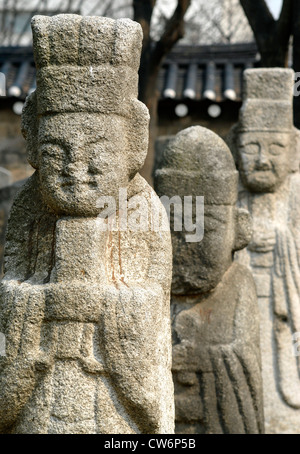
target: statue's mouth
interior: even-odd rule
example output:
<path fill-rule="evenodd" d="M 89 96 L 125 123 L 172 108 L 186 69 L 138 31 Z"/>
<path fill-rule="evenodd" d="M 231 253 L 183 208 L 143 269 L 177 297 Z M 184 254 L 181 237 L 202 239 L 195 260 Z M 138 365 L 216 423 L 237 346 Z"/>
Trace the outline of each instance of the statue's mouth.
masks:
<path fill-rule="evenodd" d="M 254 175 L 260 176 L 262 175 L 264 176 L 269 175 L 273 175 L 273 174 L 272 170 L 268 169 L 261 169 L 263 170 L 258 170 L 254 172 Z"/>
<path fill-rule="evenodd" d="M 249 173 L 248 172 L 248 176 L 256 179 L 264 179 L 270 177 L 274 177 L 274 173 L 269 169 L 263 169 L 261 170 L 257 170 L 253 172 Z"/>
<path fill-rule="evenodd" d="M 91 183 L 91 181 L 87 180 L 79 180 L 72 178 L 68 178 L 70 179 L 63 179 L 61 182 L 61 186 L 64 187 L 70 187 L 86 185 L 90 185 Z"/>

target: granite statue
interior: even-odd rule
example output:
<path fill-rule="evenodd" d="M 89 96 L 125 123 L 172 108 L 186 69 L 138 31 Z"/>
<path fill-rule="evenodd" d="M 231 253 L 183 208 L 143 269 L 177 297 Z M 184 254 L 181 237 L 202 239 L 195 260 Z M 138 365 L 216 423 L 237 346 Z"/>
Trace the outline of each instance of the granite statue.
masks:
<path fill-rule="evenodd" d="M 293 125 L 293 96 L 294 74 L 291 69 L 252 69 L 244 72 L 244 99 L 240 114 L 239 122 L 231 130 L 228 141 L 235 157 L 240 176 L 239 205 L 249 210 L 253 219 L 253 237 L 247 248 L 237 254 L 236 259 L 252 271 L 256 285 L 260 312 L 261 330 L 261 341 L 266 433 L 300 433 L 300 355 L 297 345 L 297 337 L 300 332 L 300 178 L 299 171 L 300 133 Z"/>
<path fill-rule="evenodd" d="M 174 230 L 175 204 L 170 216 L 173 251 L 173 274 L 171 296 L 172 330 L 173 334 L 173 375 L 175 391 L 176 434 L 228 434 L 263 433 L 264 429 L 259 332 L 259 318 L 255 286 L 250 271 L 245 267 L 233 261 L 233 254 L 247 245 L 251 237 L 251 223 L 248 211 L 236 207 L 238 176 L 230 150 L 222 139 L 214 133 L 200 126 L 194 126 L 179 132 L 167 145 L 155 177 L 155 189 L 160 196 L 167 195 L 171 199 L 176 196 L 204 196 L 204 235 L 201 241 L 187 242 L 186 228 Z M 193 216 L 197 216 L 194 207 Z"/>
<path fill-rule="evenodd" d="M 0 378 L 0 433 L 29 434 L 156 434 L 173 433 L 174 420 L 173 387 L 171 369 L 170 291 L 172 262 L 170 231 L 138 231 L 121 228 L 122 210 L 118 197 L 121 188 L 126 190 L 128 204 L 138 195 L 160 207 L 160 201 L 152 189 L 138 173 L 147 153 L 149 116 L 147 108 L 137 100 L 138 79 L 142 34 L 140 25 L 128 19 L 116 20 L 98 17 L 82 17 L 78 15 L 60 15 L 52 17 L 36 16 L 32 19 L 34 51 L 37 73 L 37 90 L 27 98 L 23 113 L 23 133 L 27 142 L 28 161 L 36 170 L 16 197 L 10 214 L 5 253 L 5 274 L 1 284 L 0 301 L 0 332 L 4 333 L 6 341 L 6 357 L 1 357 Z M 111 215 L 104 216 L 104 205 L 98 201 L 107 196 L 118 201 L 114 228 L 109 228 Z"/>

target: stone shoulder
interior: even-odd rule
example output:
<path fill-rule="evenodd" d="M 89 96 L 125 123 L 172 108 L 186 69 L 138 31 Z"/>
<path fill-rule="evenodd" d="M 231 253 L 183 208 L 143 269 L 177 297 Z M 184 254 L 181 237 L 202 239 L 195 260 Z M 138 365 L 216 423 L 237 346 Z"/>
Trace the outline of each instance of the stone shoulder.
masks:
<path fill-rule="evenodd" d="M 138 173 L 132 181 L 133 185 L 132 186 L 132 193 L 133 191 L 135 192 L 131 194 L 133 195 L 140 194 L 146 196 L 147 198 L 152 196 L 150 195 L 152 195 L 158 200 L 160 199 L 159 198 L 155 191 L 145 179 L 144 177 L 143 177 Z M 131 195 L 130 193 L 129 191 L 129 195 Z"/>
<path fill-rule="evenodd" d="M 32 176 L 28 178 L 23 186 L 19 190 L 16 195 L 12 206 L 11 213 L 17 210 L 21 209 L 24 213 L 27 212 L 31 215 L 36 213 L 40 213 L 45 211 L 46 207 L 42 200 L 39 188 L 38 175 L 36 171 Z"/>
<path fill-rule="evenodd" d="M 245 266 L 237 262 L 233 262 L 232 269 L 231 273 L 232 275 L 231 285 L 235 287 L 238 292 L 240 301 L 243 305 L 247 304 L 249 306 L 249 310 L 251 310 L 250 307 L 257 307 L 257 300 L 256 287 L 254 279 L 251 271 Z"/>
<path fill-rule="evenodd" d="M 291 197 L 293 202 L 294 202 L 295 207 L 297 206 L 299 212 L 300 208 L 300 204 L 299 206 L 300 198 L 300 173 L 298 172 L 293 174 L 292 174 L 290 178 L 290 197 Z"/>
<path fill-rule="evenodd" d="M 298 172 L 291 175 L 290 179 L 289 192 L 289 222 L 293 229 L 300 230 L 300 179 L 300 175 Z"/>
<path fill-rule="evenodd" d="M 134 187 L 134 193 L 131 195 L 139 195 L 144 196 L 147 200 L 149 205 L 154 205 L 154 210 L 161 210 L 163 227 L 165 232 L 167 230 L 169 233 L 169 228 L 168 226 L 169 222 L 166 211 L 164 209 L 159 197 L 155 191 L 145 179 L 138 173 L 134 179 L 134 186 L 132 186 L 132 191 Z M 129 194 L 130 196 L 130 191 Z"/>
<path fill-rule="evenodd" d="M 255 284 L 253 276 L 250 270 L 245 266 L 237 262 L 233 262 L 232 267 L 232 273 L 234 277 L 234 282 L 238 287 L 242 289 L 246 284 L 248 287 L 250 292 L 254 291 L 255 293 Z"/>
<path fill-rule="evenodd" d="M 232 272 L 233 277 L 231 283 L 236 289 L 238 296 L 236 311 L 236 321 L 237 339 L 243 339 L 243 342 L 249 345 L 252 343 L 257 347 L 259 344 L 259 312 L 256 288 L 255 282 L 251 271 L 246 267 L 240 263 L 234 262 Z"/>

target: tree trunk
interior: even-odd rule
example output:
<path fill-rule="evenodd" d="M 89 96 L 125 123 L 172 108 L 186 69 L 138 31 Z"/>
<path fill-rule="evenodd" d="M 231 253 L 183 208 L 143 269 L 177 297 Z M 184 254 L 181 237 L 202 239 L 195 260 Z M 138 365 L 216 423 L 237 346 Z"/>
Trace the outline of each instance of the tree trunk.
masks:
<path fill-rule="evenodd" d="M 243 8 L 254 34 L 261 57 L 261 63 L 262 67 L 287 67 L 288 63 L 289 40 L 291 32 L 292 0 L 283 0 L 282 10 L 279 19 L 276 21 L 270 12 L 265 0 L 240 0 L 241 5 Z"/>
<path fill-rule="evenodd" d="M 150 130 L 149 151 L 143 168 L 140 172 L 148 182 L 153 185 L 152 172 L 154 161 L 154 153 L 155 139 L 157 135 L 157 108 L 159 95 L 156 88 L 158 74 L 164 58 L 176 43 L 179 40 L 184 36 L 184 16 L 192 0 L 177 0 L 177 5 L 172 16 L 167 22 L 163 33 L 160 39 L 155 43 L 151 40 L 150 33 L 150 26 L 153 10 L 156 0 L 133 0 L 134 10 L 134 19 L 142 25 L 144 35 L 140 69 L 139 74 L 139 99 L 146 104 L 149 110 L 151 118 L 150 123 Z"/>
<path fill-rule="evenodd" d="M 149 141 L 149 147 L 147 156 L 143 167 L 141 171 L 142 176 L 149 182 L 149 184 L 153 185 L 153 181 L 152 172 L 154 162 L 155 152 L 155 140 L 157 136 L 158 127 L 157 122 L 157 112 L 159 96 L 159 93 L 157 89 L 157 79 L 160 67 L 158 66 L 150 69 L 148 64 L 149 72 L 145 70 L 146 66 L 142 65 L 142 71 L 140 71 L 140 84 L 139 99 L 146 104 L 149 110 L 150 116 Z"/>
<path fill-rule="evenodd" d="M 259 52 L 261 56 L 261 67 L 287 67 L 288 65 L 289 44 L 279 41 L 275 30 L 257 40 L 257 44 Z"/>

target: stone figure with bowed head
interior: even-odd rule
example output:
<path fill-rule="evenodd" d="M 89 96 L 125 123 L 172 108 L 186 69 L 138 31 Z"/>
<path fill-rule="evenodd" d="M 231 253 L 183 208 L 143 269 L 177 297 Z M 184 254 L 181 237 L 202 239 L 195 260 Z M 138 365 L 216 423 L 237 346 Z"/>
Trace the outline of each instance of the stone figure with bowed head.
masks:
<path fill-rule="evenodd" d="M 293 96 L 294 74 L 290 69 L 248 69 L 244 74 L 244 99 L 238 124 L 233 127 L 229 137 L 230 146 L 235 156 L 240 175 L 239 205 L 248 209 L 253 217 L 253 237 L 247 249 L 237 255 L 238 261 L 248 266 L 254 275 L 257 291 L 260 312 L 261 328 L 262 369 L 263 375 L 266 433 L 300 433 L 300 357 L 297 348 L 297 337 L 300 332 L 300 186 L 299 163 L 299 131 L 293 127 Z"/>
<path fill-rule="evenodd" d="M 5 274 L 1 288 L 1 330 L 6 336 L 6 358 L 2 360 L 0 378 L 0 426 L 3 433 L 101 433 L 105 434 L 172 433 L 174 422 L 169 301 L 171 278 L 171 239 L 168 225 L 160 232 L 125 228 L 127 204 L 129 217 L 139 219 L 139 206 L 133 202 L 137 196 L 159 209 L 161 201 L 138 173 L 147 152 L 149 114 L 146 107 L 137 100 L 138 71 L 142 38 L 141 27 L 133 21 L 71 15 L 60 15 L 52 17 L 35 16 L 32 21 L 34 49 L 37 72 L 37 90 L 27 99 L 23 114 L 23 132 L 27 141 L 29 161 L 36 171 L 16 197 L 10 216 L 6 247 Z M 116 212 L 104 220 L 104 200 L 116 200 Z M 120 190 L 125 191 L 125 208 L 118 202 Z"/>
<path fill-rule="evenodd" d="M 264 429 L 262 402 L 261 368 L 259 342 L 259 320 L 256 294 L 253 279 L 248 269 L 233 261 L 233 253 L 247 245 L 251 237 L 251 226 L 248 211 L 236 207 L 238 176 L 231 153 L 223 140 L 214 133 L 200 126 L 195 126 L 182 131 L 171 140 L 164 152 L 160 169 L 156 171 L 155 187 L 158 195 L 177 196 L 193 196 L 195 201 L 196 196 L 204 196 L 204 235 L 202 241 L 189 241 L 186 229 L 175 231 L 171 222 L 173 252 L 172 309 L 173 344 L 173 376 L 175 388 L 176 433 L 262 433 Z M 197 204 L 193 211 L 193 221 L 195 225 L 203 220 L 198 218 Z M 177 213 L 175 204 L 173 216 Z"/>

